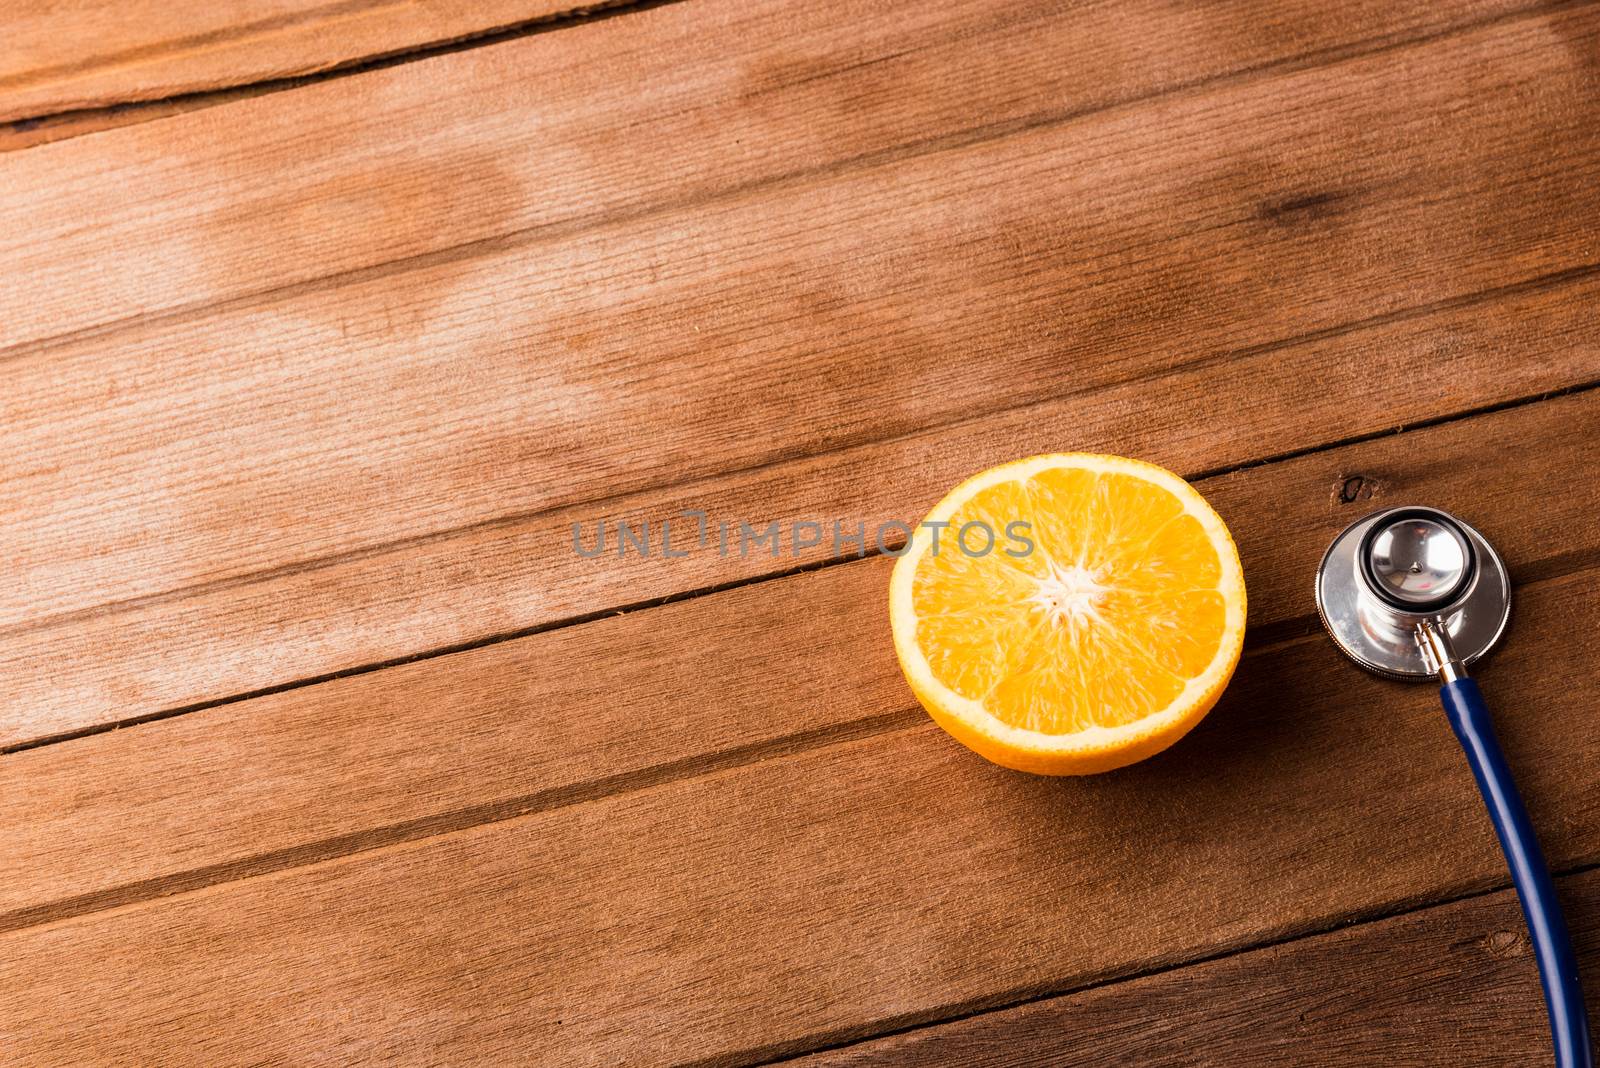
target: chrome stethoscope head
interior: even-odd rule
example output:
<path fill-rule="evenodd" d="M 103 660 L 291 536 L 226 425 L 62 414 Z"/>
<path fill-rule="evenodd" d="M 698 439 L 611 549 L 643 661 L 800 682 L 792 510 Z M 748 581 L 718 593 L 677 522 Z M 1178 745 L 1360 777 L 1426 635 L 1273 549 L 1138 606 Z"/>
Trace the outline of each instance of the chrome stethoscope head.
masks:
<path fill-rule="evenodd" d="M 1324 556 L 1316 575 L 1316 605 L 1323 624 L 1339 649 L 1362 667 L 1378 675 L 1403 680 L 1443 679 L 1448 681 L 1489 651 L 1506 631 L 1510 609 L 1510 583 L 1504 563 L 1478 531 L 1443 510 L 1423 507 L 1400 507 L 1377 512 L 1356 521 L 1336 537 Z"/>

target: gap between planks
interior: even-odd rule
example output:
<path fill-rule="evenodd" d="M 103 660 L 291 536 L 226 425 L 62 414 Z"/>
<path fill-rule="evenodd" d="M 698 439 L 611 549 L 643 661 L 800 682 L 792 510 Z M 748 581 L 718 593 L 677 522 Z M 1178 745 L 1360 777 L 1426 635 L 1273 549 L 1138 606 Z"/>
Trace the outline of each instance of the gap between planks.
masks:
<path fill-rule="evenodd" d="M 323 69 L 292 75 L 274 76 L 151 97 L 134 97 L 86 107 L 74 107 L 4 120 L 0 125 L 0 154 L 125 126 L 135 125 L 271 93 L 281 92 L 437 57 L 591 23 L 681 2 L 683 0 L 595 0 L 572 8 L 473 31 L 458 36 L 339 61 Z M 79 63 L 128 61 L 128 54 L 116 54 L 79 61 Z M 191 45 L 194 41 L 165 42 L 164 47 Z M 64 69 L 59 66 L 46 73 L 58 73 Z M 296 21 L 303 22 L 313 13 L 309 13 Z"/>

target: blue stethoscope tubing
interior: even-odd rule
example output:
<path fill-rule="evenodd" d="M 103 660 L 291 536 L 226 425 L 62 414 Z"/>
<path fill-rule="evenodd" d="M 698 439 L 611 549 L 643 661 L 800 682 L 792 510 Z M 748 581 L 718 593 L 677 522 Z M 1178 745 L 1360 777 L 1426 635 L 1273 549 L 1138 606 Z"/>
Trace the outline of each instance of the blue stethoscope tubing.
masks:
<path fill-rule="evenodd" d="M 1500 841 L 1516 889 L 1530 935 L 1548 1011 L 1557 1068 L 1592 1068 L 1593 1059 L 1585 1006 L 1574 950 L 1554 885 L 1528 815 L 1492 727 L 1488 707 L 1474 679 L 1467 677 L 1443 683 L 1440 693 L 1446 715 L 1464 751 Z"/>

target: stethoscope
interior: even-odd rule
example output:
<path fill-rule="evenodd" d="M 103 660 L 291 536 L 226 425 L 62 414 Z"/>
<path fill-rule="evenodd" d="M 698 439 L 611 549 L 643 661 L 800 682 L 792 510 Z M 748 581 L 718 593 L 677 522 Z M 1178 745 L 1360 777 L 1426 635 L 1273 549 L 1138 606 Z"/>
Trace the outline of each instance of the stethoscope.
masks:
<path fill-rule="evenodd" d="M 1545 860 L 1493 729 L 1485 701 L 1466 668 L 1490 650 L 1505 632 L 1510 614 L 1510 584 L 1504 563 L 1478 531 L 1445 512 L 1424 506 L 1383 510 L 1356 521 L 1333 540 L 1316 573 L 1316 603 L 1324 625 L 1339 648 L 1360 666 L 1378 675 L 1401 680 L 1440 679 L 1444 711 L 1463 748 L 1499 838 L 1528 925 L 1548 1010 L 1558 1068 L 1591 1068 L 1592 1057 L 1584 1004 L 1573 948 Z"/>

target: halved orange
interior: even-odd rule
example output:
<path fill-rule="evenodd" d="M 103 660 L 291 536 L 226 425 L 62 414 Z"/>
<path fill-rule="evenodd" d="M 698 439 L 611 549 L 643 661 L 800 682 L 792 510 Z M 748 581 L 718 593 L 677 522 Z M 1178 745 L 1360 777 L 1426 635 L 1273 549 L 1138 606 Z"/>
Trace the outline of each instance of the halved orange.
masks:
<path fill-rule="evenodd" d="M 1005 767 L 1043 774 L 1085 774 L 1120 767 L 1164 750 L 1191 729 L 1216 702 L 1240 659 L 1247 598 L 1238 554 L 1224 522 L 1196 490 L 1176 475 L 1152 464 L 1114 456 L 1073 453 L 1039 456 L 995 467 L 970 478 L 948 494 L 914 532 L 890 579 L 890 613 L 896 651 L 909 684 L 932 718 L 963 744 Z"/>

